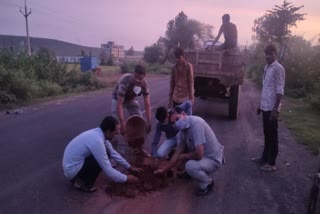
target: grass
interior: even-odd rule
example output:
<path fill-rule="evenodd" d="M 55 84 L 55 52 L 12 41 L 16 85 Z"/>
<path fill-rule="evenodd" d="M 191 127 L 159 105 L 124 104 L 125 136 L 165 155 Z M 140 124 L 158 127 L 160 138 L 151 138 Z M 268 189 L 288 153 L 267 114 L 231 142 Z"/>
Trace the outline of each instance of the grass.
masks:
<path fill-rule="evenodd" d="M 107 75 L 111 74 L 115 74 L 119 73 L 120 69 L 120 67 L 118 66 L 103 66 L 99 65 L 98 67 L 101 69 L 102 73 Z M 67 70 L 69 71 L 74 68 L 75 70 L 80 71 L 80 64 L 67 64 Z"/>
<path fill-rule="evenodd" d="M 316 111 L 311 108 L 310 105 L 301 99 L 297 99 L 286 97 L 284 101 L 281 114 L 285 122 L 287 127 L 291 130 L 298 139 L 298 141 L 306 145 L 316 154 L 318 153 L 320 146 L 320 133 L 319 128 L 320 116 L 319 112 Z"/>

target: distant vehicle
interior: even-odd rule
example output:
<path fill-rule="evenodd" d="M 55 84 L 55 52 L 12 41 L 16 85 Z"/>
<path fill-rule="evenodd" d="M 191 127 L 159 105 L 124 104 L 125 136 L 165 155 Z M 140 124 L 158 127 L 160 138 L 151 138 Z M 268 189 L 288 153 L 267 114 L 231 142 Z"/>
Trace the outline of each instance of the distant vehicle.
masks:
<path fill-rule="evenodd" d="M 227 50 L 226 51 L 202 50 L 189 50 L 185 53 L 187 61 L 193 64 L 194 70 L 194 80 L 195 96 L 202 98 L 214 97 L 229 98 L 229 117 L 232 119 L 237 119 L 238 115 L 239 97 L 240 87 L 243 83 L 244 75 L 244 66 L 242 54 L 239 48 Z M 206 45 L 210 45 L 210 43 L 206 43 L 204 47 L 206 47 Z"/>

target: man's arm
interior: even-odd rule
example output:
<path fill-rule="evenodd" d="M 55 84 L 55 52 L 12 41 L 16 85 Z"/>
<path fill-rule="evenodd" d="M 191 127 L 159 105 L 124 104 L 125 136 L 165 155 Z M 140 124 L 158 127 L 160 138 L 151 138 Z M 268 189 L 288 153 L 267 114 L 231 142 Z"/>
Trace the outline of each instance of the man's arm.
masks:
<path fill-rule="evenodd" d="M 155 174 L 160 173 L 162 173 L 175 166 L 178 162 L 180 157 L 183 153 L 185 149 L 185 143 L 179 143 L 176 150 L 174 154 L 170 160 L 169 163 L 168 163 L 161 168 L 155 171 Z"/>
<path fill-rule="evenodd" d="M 196 145 L 195 151 L 184 154 L 183 153 L 180 157 L 180 160 L 186 160 L 184 161 L 191 160 L 201 160 L 204 156 L 204 146 L 205 145 L 201 144 L 197 146 Z"/>
<path fill-rule="evenodd" d="M 157 154 L 156 156 L 157 150 L 157 146 L 160 140 L 161 136 L 161 132 L 160 127 L 158 122 L 156 129 L 152 143 L 152 152 L 151 150 L 152 156 L 153 158 L 157 158 Z"/>
<path fill-rule="evenodd" d="M 147 132 L 148 134 L 151 130 L 151 108 L 150 99 L 150 95 L 146 95 L 147 96 L 144 96 L 145 112 L 146 112 L 147 124 Z"/>
<path fill-rule="evenodd" d="M 123 111 L 123 107 L 124 97 L 120 96 L 118 96 L 117 101 L 117 113 L 121 129 L 121 133 L 124 134 L 125 134 L 125 127 L 124 120 Z"/>
<path fill-rule="evenodd" d="M 88 143 L 88 148 L 93 156 L 95 158 L 99 165 L 102 169 L 106 176 L 113 181 L 116 182 L 122 183 L 127 182 L 127 176 L 112 167 L 107 154 L 106 150 L 106 146 L 103 140 L 94 140 Z"/>
<path fill-rule="evenodd" d="M 219 40 L 221 35 L 223 32 L 223 26 L 222 24 L 220 28 L 217 36 L 214 40 L 211 46 L 213 47 L 215 43 Z"/>
<path fill-rule="evenodd" d="M 172 105 L 172 101 L 173 93 L 175 86 L 175 75 L 174 68 L 172 68 L 172 70 L 170 80 L 170 84 L 169 99 L 169 105 Z"/>
<path fill-rule="evenodd" d="M 188 73 L 188 78 L 189 94 L 189 98 L 191 101 L 193 105 L 194 102 L 194 86 L 193 71 L 193 67 L 190 63 L 189 65 L 190 65 Z"/>

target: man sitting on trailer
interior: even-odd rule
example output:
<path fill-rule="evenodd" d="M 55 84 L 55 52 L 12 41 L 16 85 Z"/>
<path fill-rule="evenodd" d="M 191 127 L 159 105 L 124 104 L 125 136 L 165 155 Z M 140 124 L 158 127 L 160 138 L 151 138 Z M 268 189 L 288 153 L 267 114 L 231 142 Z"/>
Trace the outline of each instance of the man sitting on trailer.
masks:
<path fill-rule="evenodd" d="M 224 14 L 222 17 L 222 24 L 220 28 L 219 32 L 217 36 L 213 42 L 211 46 L 215 50 L 225 50 L 235 48 L 237 45 L 237 29 L 236 25 L 230 22 L 230 15 L 228 14 Z M 219 40 L 222 33 L 224 34 L 225 42 L 219 46 L 218 47 L 214 47 L 214 44 Z"/>

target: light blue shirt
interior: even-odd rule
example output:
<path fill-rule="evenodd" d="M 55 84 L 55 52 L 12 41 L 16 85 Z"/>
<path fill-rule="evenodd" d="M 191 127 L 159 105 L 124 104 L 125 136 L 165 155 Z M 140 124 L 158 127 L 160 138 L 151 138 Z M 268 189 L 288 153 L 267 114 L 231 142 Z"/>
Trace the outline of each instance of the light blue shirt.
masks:
<path fill-rule="evenodd" d="M 204 144 L 204 157 L 218 161 L 222 165 L 223 158 L 223 154 L 224 148 L 219 142 L 211 128 L 203 119 L 197 116 L 187 116 L 187 128 L 179 132 L 177 136 L 178 140 L 178 144 L 182 143 L 187 147 L 189 152 L 195 151 L 195 148 L 199 145 Z"/>
<path fill-rule="evenodd" d="M 84 132 L 79 135 L 72 140 L 67 146 L 64 152 L 63 159 L 63 168 L 65 176 L 69 179 L 73 179 L 81 169 L 83 165 L 85 160 L 87 156 L 93 155 L 96 160 L 108 178 L 115 182 L 123 183 L 127 181 L 127 176 L 112 167 L 108 157 L 107 150 L 112 159 L 118 163 L 123 166 L 127 169 L 130 168 L 130 164 L 124 159 L 122 157 L 118 152 L 114 150 L 110 142 L 106 140 L 104 134 L 100 128 L 96 128 Z"/>

